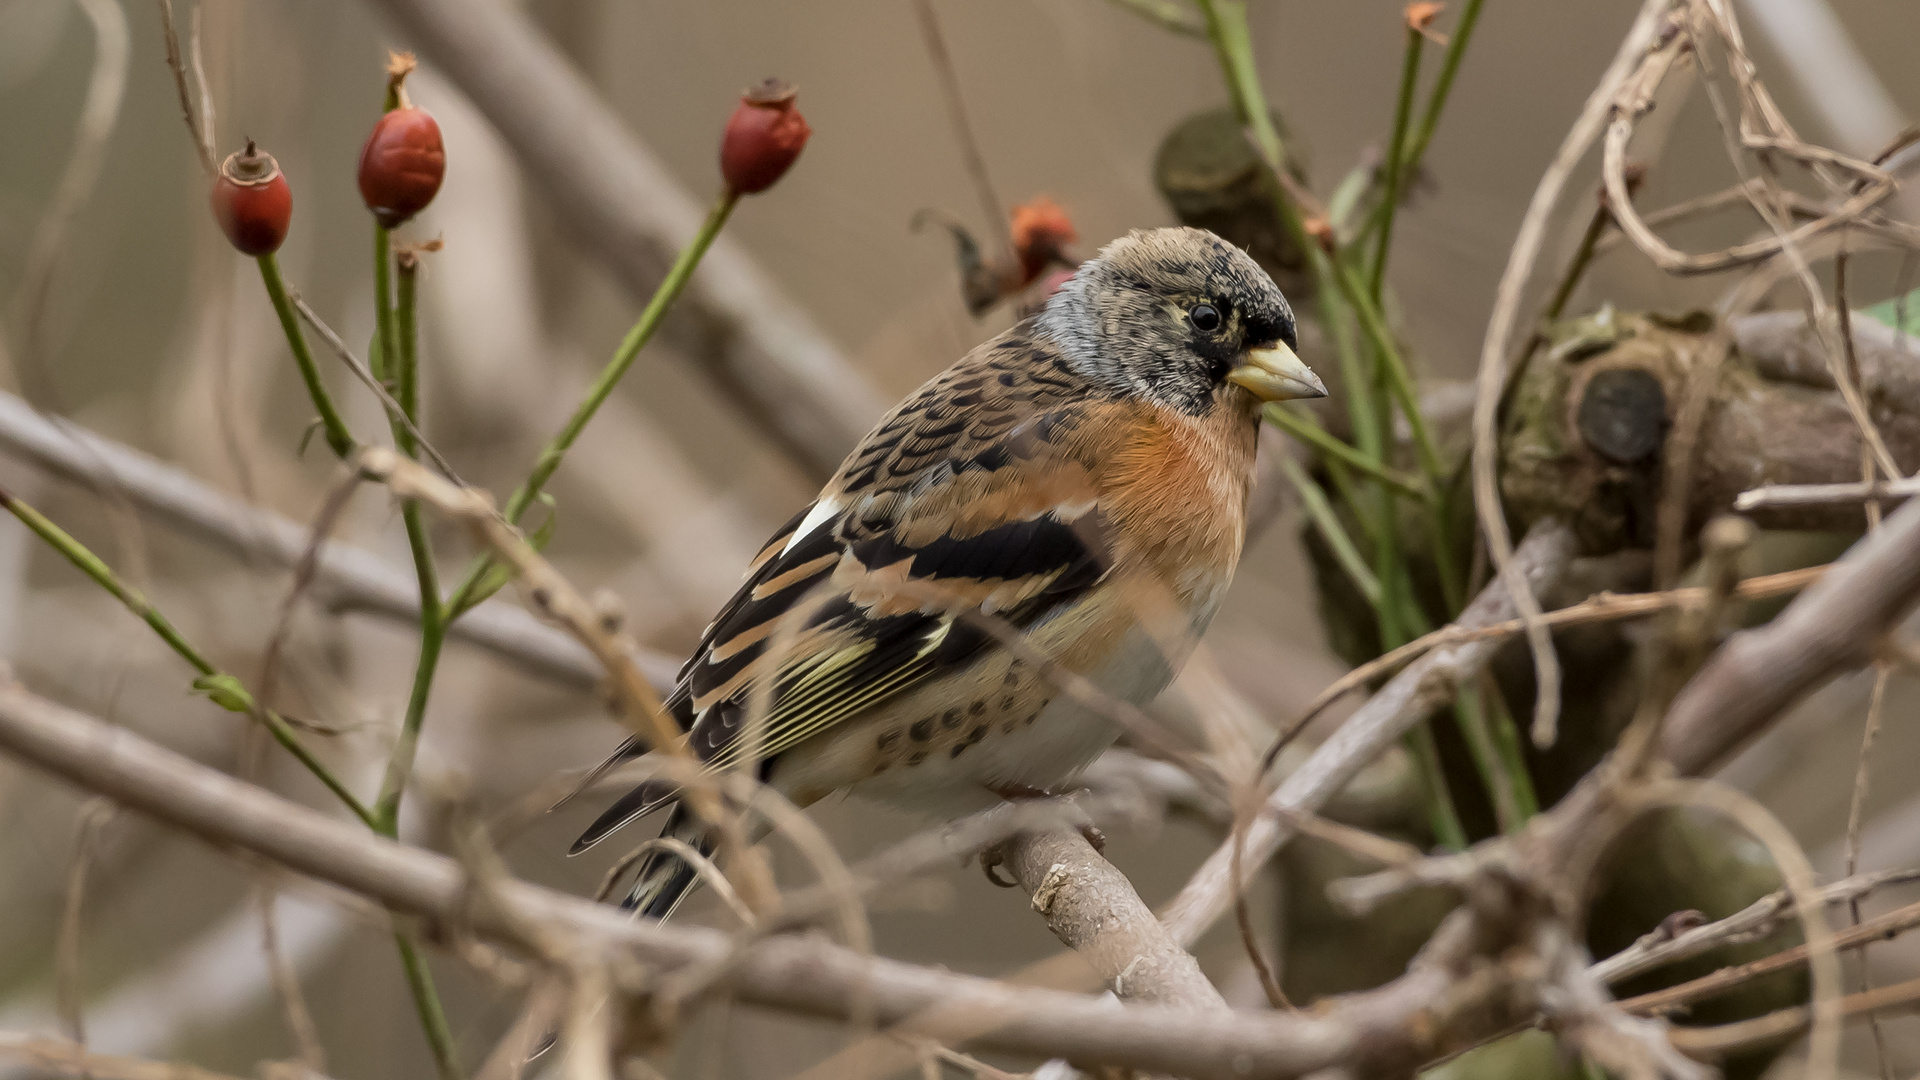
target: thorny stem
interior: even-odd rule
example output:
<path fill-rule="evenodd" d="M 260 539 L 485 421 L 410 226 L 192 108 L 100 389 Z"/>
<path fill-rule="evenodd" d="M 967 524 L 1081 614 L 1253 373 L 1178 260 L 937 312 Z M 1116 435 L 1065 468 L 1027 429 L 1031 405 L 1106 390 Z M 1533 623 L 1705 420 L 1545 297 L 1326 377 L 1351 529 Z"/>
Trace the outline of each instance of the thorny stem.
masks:
<path fill-rule="evenodd" d="M 268 728 L 269 733 L 353 813 L 371 827 L 374 819 L 370 811 L 305 745 L 288 721 L 275 711 L 263 707 L 241 688 L 237 678 L 221 671 L 180 634 L 176 627 L 141 593 L 126 583 L 97 555 L 33 507 L 6 492 L 0 490 L 0 503 L 29 529 L 133 613 L 144 621 L 168 647 L 205 678 L 218 679 L 244 697 L 243 709 Z M 221 707 L 232 707 L 225 700 Z"/>
<path fill-rule="evenodd" d="M 401 452 L 417 460 L 418 455 L 413 432 L 419 425 L 416 313 L 417 256 L 404 251 L 398 261 L 399 269 L 396 308 L 392 316 L 397 348 L 395 375 L 395 397 L 408 420 L 413 421 L 415 429 L 396 424 L 393 432 L 396 443 Z"/>
<path fill-rule="evenodd" d="M 509 523 L 517 524 L 541 493 L 575 441 L 653 335 L 732 212 L 740 195 L 730 190 L 721 195 L 691 242 L 684 248 L 647 305 L 566 425 L 543 449 L 531 473 L 509 500 L 503 515 Z M 483 599 L 479 586 L 494 562 L 490 554 L 476 559 L 463 581 L 444 605 L 443 621 L 450 622 Z"/>
<path fill-rule="evenodd" d="M 1381 301 L 1394 219 L 1402 188 L 1403 166 L 1408 129 L 1425 37 L 1418 28 L 1410 24 L 1393 127 L 1387 150 L 1380 221 L 1371 268 L 1369 295 L 1376 304 Z"/>
<path fill-rule="evenodd" d="M 404 500 L 401 511 L 419 591 L 421 636 L 415 673 L 403 719 L 374 806 L 374 831 L 397 839 L 401 805 L 410 778 L 446 632 L 435 563 L 423 511 L 417 500 Z M 390 230 L 375 223 L 375 308 L 379 345 L 374 376 L 390 383 L 406 424 L 398 416 L 389 419 L 396 446 L 409 457 L 417 457 L 419 448 L 413 433 L 419 422 L 416 317 L 416 257 L 401 258 L 397 302 L 392 280 L 394 262 Z M 441 1080 L 459 1080 L 463 1073 L 440 998 L 430 972 L 408 932 L 396 926 L 394 937 L 411 995 Z M 399 106 L 397 81 L 390 82 L 385 107 L 388 112 Z"/>
<path fill-rule="evenodd" d="M 444 643 L 447 619 L 443 615 L 435 563 L 423 512 L 417 500 L 405 500 L 402 505 L 402 514 L 417 578 L 421 605 L 421 640 L 415 675 L 406 711 L 375 808 L 382 833 L 397 836 L 399 807 L 410 776 L 439 658 Z M 415 305 L 416 264 L 410 259 L 401 260 L 398 299 L 393 321 L 396 337 L 392 369 L 398 403 L 409 421 L 418 422 L 417 390 L 418 386 Z M 412 458 L 418 450 L 410 430 L 396 420 L 392 426 L 396 443 Z"/>
<path fill-rule="evenodd" d="M 335 454 L 344 461 L 355 452 L 356 443 L 343 419 L 331 400 L 299 325 L 297 316 L 288 295 L 272 252 L 257 256 L 257 261 L 263 281 L 303 380 L 319 416 L 327 442 Z"/>

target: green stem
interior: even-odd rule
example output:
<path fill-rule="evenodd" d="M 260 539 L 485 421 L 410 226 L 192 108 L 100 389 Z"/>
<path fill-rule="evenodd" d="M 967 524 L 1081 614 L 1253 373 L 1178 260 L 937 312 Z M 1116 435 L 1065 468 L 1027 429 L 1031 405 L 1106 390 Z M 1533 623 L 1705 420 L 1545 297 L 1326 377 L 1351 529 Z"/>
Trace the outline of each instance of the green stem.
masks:
<path fill-rule="evenodd" d="M 262 708 L 236 677 L 220 670 L 182 636 L 169 620 L 141 593 L 120 579 L 104 561 L 32 506 L 0 490 L 0 503 L 29 529 L 133 613 L 144 621 L 169 648 L 207 680 L 219 680 L 225 691 L 216 702 L 233 711 L 246 712 L 264 725 L 276 740 L 363 822 L 372 825 L 373 815 L 345 785 L 311 752 L 283 716 L 272 710 Z"/>
<path fill-rule="evenodd" d="M 1455 719 L 1476 768 L 1485 782 L 1505 777 L 1505 768 L 1501 760 L 1477 691 L 1463 687 L 1453 704 Z M 1503 834 L 1512 832 L 1522 821 L 1514 784 L 1510 782 L 1487 783 L 1498 827 Z"/>
<path fill-rule="evenodd" d="M 1603 202 L 1595 211 L 1570 262 L 1544 312 L 1542 324 L 1550 324 L 1560 317 L 1594 255 L 1598 242 L 1606 231 L 1611 221 L 1611 212 Z"/>
<path fill-rule="evenodd" d="M 369 367 L 376 379 L 387 383 L 398 359 L 392 302 L 391 235 L 388 229 L 375 225 L 375 299 L 376 333 L 379 346 L 369 358 Z"/>
<path fill-rule="evenodd" d="M 1377 234 L 1368 293 L 1377 305 L 1381 299 L 1394 219 L 1400 196 L 1405 145 L 1425 39 L 1418 29 L 1409 26 L 1400 86 L 1391 138 L 1388 144 L 1385 169 L 1381 224 Z"/>
<path fill-rule="evenodd" d="M 1452 851 L 1464 851 L 1468 845 L 1467 836 L 1446 782 L 1430 722 L 1423 721 L 1408 732 L 1403 742 L 1414 761 L 1429 796 L 1427 804 L 1430 824 L 1438 844 Z"/>
<path fill-rule="evenodd" d="M 289 299 L 273 254 L 269 252 L 256 257 L 261 276 L 309 394 L 318 413 L 328 444 L 337 456 L 344 460 L 355 452 L 356 443 L 343 419 L 332 402 L 299 325 L 296 313 Z"/>
<path fill-rule="evenodd" d="M 1352 310 L 1366 339 L 1388 371 L 1389 386 L 1408 418 L 1423 469 L 1435 486 L 1444 483 L 1447 475 L 1418 403 L 1405 362 L 1387 327 L 1378 304 L 1374 303 L 1352 268 L 1336 253 L 1329 257 L 1305 231 L 1298 209 L 1276 184 L 1276 206 L 1282 222 L 1299 250 L 1308 252 L 1323 294 L 1336 291 Z M 1252 52 L 1245 0 L 1198 0 L 1238 114 L 1253 135 L 1256 149 L 1277 177 L 1285 167 L 1284 148 L 1267 110 Z"/>
<path fill-rule="evenodd" d="M 1490 734 L 1503 769 L 1510 782 L 1517 815 L 1521 823 L 1537 814 L 1540 808 L 1524 755 L 1519 729 L 1496 685 L 1483 671 L 1483 687 L 1479 699 L 1485 706 Z"/>
<path fill-rule="evenodd" d="M 1361 593 L 1377 608 L 1382 604 L 1382 587 L 1380 581 L 1366 565 L 1353 541 L 1341 524 L 1322 490 L 1298 463 L 1287 457 L 1282 457 L 1282 470 L 1301 496 L 1303 506 L 1338 561 Z"/>
<path fill-rule="evenodd" d="M 1399 183 L 1402 187 L 1418 173 L 1426 151 L 1434 135 L 1468 45 L 1476 27 L 1483 0 L 1468 0 L 1449 42 L 1441 68 L 1400 169 Z M 1382 203 L 1374 207 L 1361 231 L 1362 238 L 1384 224 L 1388 203 Z"/>
<path fill-rule="evenodd" d="M 1430 95 L 1403 166 L 1404 171 L 1410 175 L 1417 170 L 1434 135 L 1468 45 L 1475 31 L 1483 0 L 1467 0 L 1449 42 L 1440 73 Z"/>
<path fill-rule="evenodd" d="M 438 616 L 438 605 L 434 604 L 432 615 L 423 614 L 420 650 L 406 712 L 399 735 L 391 752 L 379 795 L 373 808 L 376 831 L 389 837 L 397 837 L 400 806 L 413 767 L 420 735 L 437 665 L 445 640 L 445 623 Z M 410 541 L 415 530 L 409 527 Z"/>
<path fill-rule="evenodd" d="M 379 832 L 396 837 L 400 806 L 412 769 L 446 629 L 435 564 L 426 523 L 419 502 L 410 499 L 402 504 L 402 514 L 417 580 L 420 603 L 421 643 L 407 709 L 374 807 Z M 418 423 L 418 389 L 415 293 L 416 265 L 403 259 L 400 269 L 397 307 L 389 316 L 397 337 L 391 359 L 397 401 L 408 420 Z M 396 420 L 392 426 L 397 444 L 411 457 L 418 451 L 410 430 Z"/>
<path fill-rule="evenodd" d="M 1269 404 L 1264 411 L 1267 420 L 1296 438 L 1411 497 L 1429 502 L 1432 494 L 1415 479 L 1405 476 L 1381 464 L 1328 432 L 1307 414 L 1276 404 Z"/>
<path fill-rule="evenodd" d="M 403 253 L 400 260 L 396 306 L 390 317 L 398 349 L 395 371 L 395 397 L 402 411 L 417 429 L 420 425 L 417 359 L 416 304 L 417 261 L 414 256 Z M 417 446 L 412 429 L 396 423 L 393 432 L 398 447 L 408 456 L 417 458 Z"/>
<path fill-rule="evenodd" d="M 454 1039 L 434 985 L 431 973 L 413 940 L 403 931 L 396 928 L 394 935 L 406 978 L 413 995 L 422 1028 L 428 1039 L 440 1080 L 463 1080 Z"/>
<path fill-rule="evenodd" d="M 569 420 L 542 451 L 531 473 L 509 500 L 505 510 L 506 520 L 516 524 L 537 499 L 569 450 L 660 325 L 737 204 L 739 193 L 728 190 L 718 199 L 693 240 L 681 253 L 612 357 Z M 478 589 L 492 564 L 491 556 L 480 556 L 470 568 L 464 580 L 445 604 L 445 618 L 450 621 L 486 597 Z"/>
<path fill-rule="evenodd" d="M 436 568 L 423 511 L 415 499 L 402 503 L 402 517 L 416 574 L 420 605 L 421 642 L 406 711 L 374 805 L 374 831 L 397 839 L 401 805 L 411 774 L 446 632 Z M 409 457 L 418 458 L 418 446 L 413 431 L 419 427 L 416 301 L 417 262 L 405 255 L 400 259 L 397 298 L 393 285 L 390 231 L 375 224 L 376 312 L 383 370 L 377 377 L 391 377 L 396 403 L 411 426 L 390 417 L 395 445 Z M 455 1045 L 431 972 L 409 935 L 396 928 L 395 941 L 418 1016 L 441 1080 L 460 1080 L 462 1074 Z M 396 108 L 395 91 L 390 85 L 388 109 Z"/>
<path fill-rule="evenodd" d="M 1448 474 L 1430 430 L 1419 407 L 1418 396 L 1409 371 L 1378 306 L 1365 291 L 1353 268 L 1343 260 L 1332 260 L 1335 280 L 1343 298 L 1351 307 L 1362 332 L 1381 364 L 1388 389 L 1408 419 L 1416 453 L 1430 482 L 1437 486 L 1445 484 Z"/>
<path fill-rule="evenodd" d="M 1335 346 L 1341 370 L 1343 391 L 1356 446 L 1360 453 L 1384 467 L 1386 460 L 1386 433 L 1380 429 L 1374 405 L 1371 382 L 1365 375 L 1364 365 L 1348 309 L 1334 289 L 1323 289 L 1316 294 L 1323 321 Z M 1331 279 L 1331 269 L 1324 253 L 1316 249 L 1308 256 L 1317 276 L 1324 283 Z"/>

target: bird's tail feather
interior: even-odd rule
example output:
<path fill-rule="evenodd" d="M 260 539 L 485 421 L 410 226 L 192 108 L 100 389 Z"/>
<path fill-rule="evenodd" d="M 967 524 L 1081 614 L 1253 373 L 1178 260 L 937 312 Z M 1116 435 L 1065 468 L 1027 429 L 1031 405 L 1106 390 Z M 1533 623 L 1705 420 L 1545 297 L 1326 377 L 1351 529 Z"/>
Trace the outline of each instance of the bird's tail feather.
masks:
<path fill-rule="evenodd" d="M 649 853 L 643 860 L 633 885 L 620 905 L 623 910 L 632 911 L 643 917 L 664 920 L 675 910 L 697 881 L 697 873 L 692 865 L 675 853 L 663 850 Z M 675 804 L 660 835 L 685 842 L 704 856 L 711 855 L 715 845 L 707 833 L 683 806 Z"/>

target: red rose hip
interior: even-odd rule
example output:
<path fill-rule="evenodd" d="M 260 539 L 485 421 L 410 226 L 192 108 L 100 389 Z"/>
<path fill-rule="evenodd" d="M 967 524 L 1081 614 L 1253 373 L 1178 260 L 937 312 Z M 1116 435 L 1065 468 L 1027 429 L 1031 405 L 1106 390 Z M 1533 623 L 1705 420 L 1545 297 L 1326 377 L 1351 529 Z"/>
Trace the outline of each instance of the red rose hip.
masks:
<path fill-rule="evenodd" d="M 400 107 L 384 114 L 366 141 L 359 164 L 358 183 L 364 202 L 382 226 L 391 230 L 415 215 L 432 201 L 439 189 L 445 174 L 445 155 L 440 128 L 429 113 L 414 107 Z"/>
<path fill-rule="evenodd" d="M 727 123 L 721 150 L 721 171 L 728 188 L 739 195 L 763 192 L 777 182 L 797 158 L 812 132 L 795 105 L 797 89 L 781 80 L 771 78 L 744 93 L 741 102 Z"/>
<path fill-rule="evenodd" d="M 248 140 L 244 149 L 228 156 L 221 165 L 211 191 L 212 210 L 222 230 L 235 248 L 247 256 L 258 256 L 276 251 L 284 240 L 290 224 L 291 210 L 290 189 L 274 158 Z"/>

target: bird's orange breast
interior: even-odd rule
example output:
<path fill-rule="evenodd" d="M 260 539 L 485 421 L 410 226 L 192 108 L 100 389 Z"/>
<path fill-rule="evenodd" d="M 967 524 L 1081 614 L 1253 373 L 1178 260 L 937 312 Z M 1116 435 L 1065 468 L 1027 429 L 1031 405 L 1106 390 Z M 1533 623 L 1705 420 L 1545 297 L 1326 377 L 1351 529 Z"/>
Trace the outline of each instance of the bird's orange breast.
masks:
<path fill-rule="evenodd" d="M 1101 505 L 1117 529 L 1116 571 L 1145 571 L 1173 590 L 1184 608 L 1210 603 L 1234 571 L 1244 539 L 1246 503 L 1252 477 L 1258 428 L 1242 410 L 1223 403 L 1202 416 L 1193 417 L 1149 406 L 1135 406 L 1103 469 Z"/>

